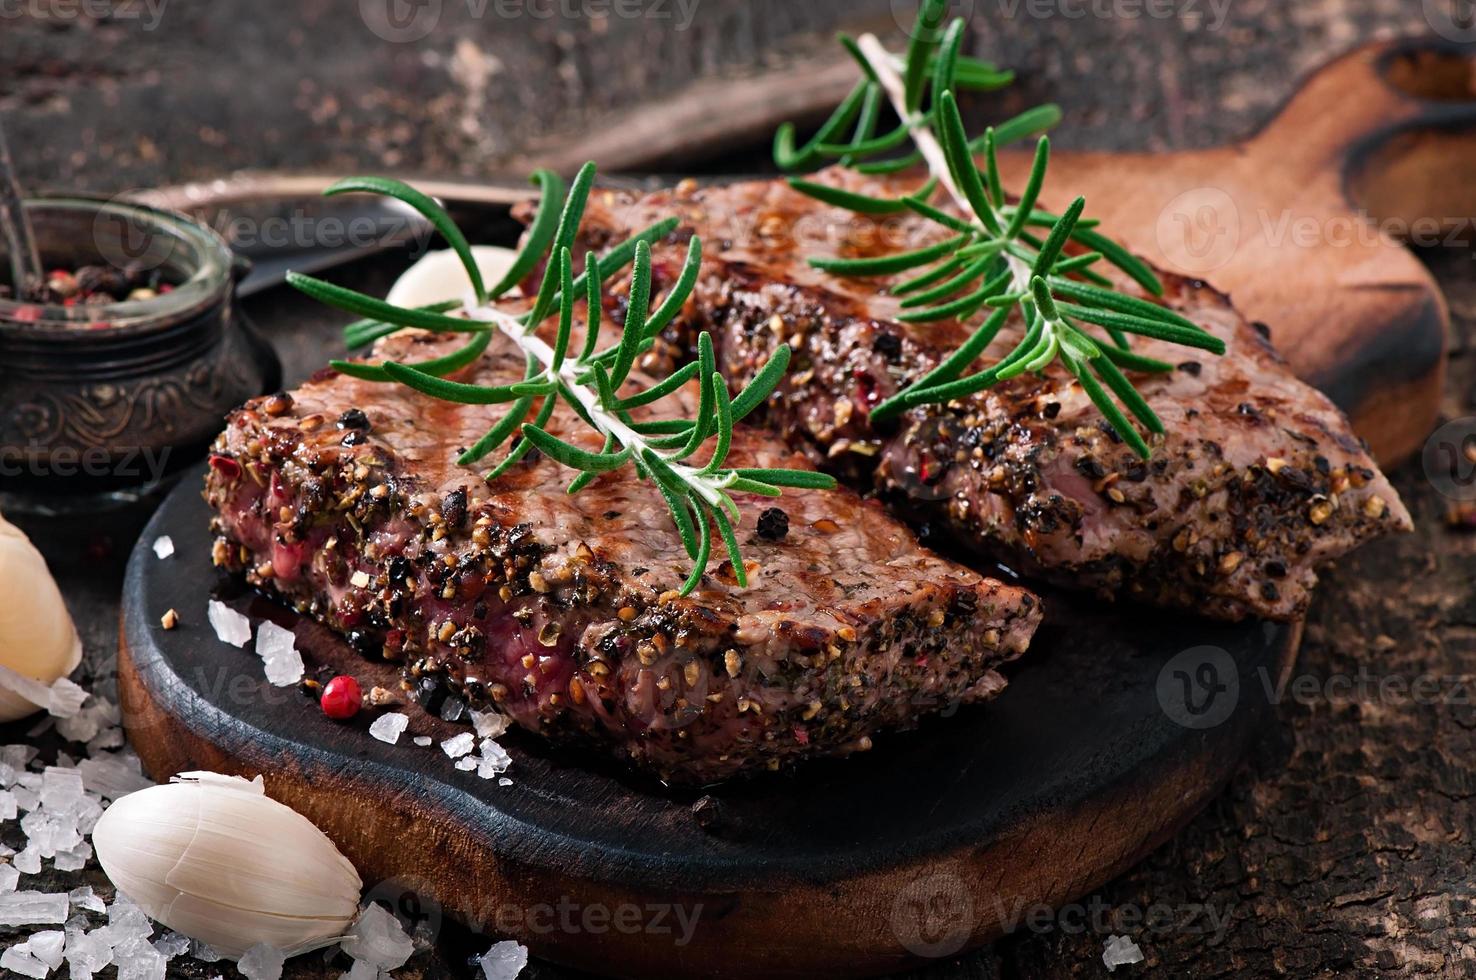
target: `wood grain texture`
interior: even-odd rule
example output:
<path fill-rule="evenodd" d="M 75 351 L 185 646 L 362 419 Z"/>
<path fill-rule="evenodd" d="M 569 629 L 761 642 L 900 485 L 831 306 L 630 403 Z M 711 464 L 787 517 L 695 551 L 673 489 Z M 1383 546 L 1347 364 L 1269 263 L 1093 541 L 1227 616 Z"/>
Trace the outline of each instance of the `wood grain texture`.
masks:
<path fill-rule="evenodd" d="M 162 562 L 142 543 L 131 560 L 124 601 L 118 687 L 130 740 L 155 779 L 199 767 L 266 778 L 270 794 L 306 814 L 334 840 L 370 883 L 395 879 L 461 921 L 511 935 L 553 961 L 625 976 L 860 976 L 894 971 L 927 956 L 955 954 L 1007 932 L 1015 908 L 1061 904 L 1111 878 L 1159 844 L 1213 796 L 1272 710 L 1265 693 L 1292 663 L 1300 627 L 1264 623 L 1223 624 L 1167 615 L 1150 620 L 1063 595 L 1047 596 L 1048 621 L 1012 678 L 1009 696 L 979 710 L 948 708 L 916 733 L 878 736 L 873 752 L 711 789 L 702 801 L 643 783 L 590 758 L 553 751 L 536 738 L 513 733 L 502 740 L 514 758 L 511 787 L 457 770 L 438 748 L 412 746 L 415 734 L 441 741 L 464 729 L 406 705 L 411 731 L 392 747 L 368 737 L 372 711 L 343 726 L 326 720 L 308 698 L 266 685 L 255 656 L 220 643 L 203 617 L 212 587 L 206 507 L 188 479 L 164 504 L 140 540 L 170 534 L 178 552 Z M 307 662 L 398 692 L 396 665 L 366 661 L 325 629 L 260 598 L 243 596 L 237 608 L 296 628 Z M 562 901 L 579 910 L 675 907 L 693 926 L 689 933 L 540 931 L 528 910 Z M 165 631 L 158 618 L 168 607 L 181 611 L 181 626 Z"/>
<path fill-rule="evenodd" d="M 1079 194 L 1103 227 L 1162 268 L 1209 281 L 1227 292 L 1244 315 L 1270 325 L 1273 340 L 1299 376 L 1325 391 L 1344 409 L 1382 462 L 1392 465 L 1419 449 L 1438 414 L 1449 318 L 1444 298 L 1426 267 L 1404 246 L 1409 238 L 1439 240 L 1449 228 L 1468 237 L 1476 186 L 1468 165 L 1476 146 L 1476 97 L 1471 50 L 1454 45 L 1423 41 L 1380 43 L 1358 49 L 1312 74 L 1268 125 L 1246 140 L 1208 149 L 1160 153 L 1062 153 L 1054 154 L 1043 199 L 1060 207 Z M 1014 151 L 1001 162 L 1008 182 L 1022 184 L 1031 164 L 1027 154 Z"/>

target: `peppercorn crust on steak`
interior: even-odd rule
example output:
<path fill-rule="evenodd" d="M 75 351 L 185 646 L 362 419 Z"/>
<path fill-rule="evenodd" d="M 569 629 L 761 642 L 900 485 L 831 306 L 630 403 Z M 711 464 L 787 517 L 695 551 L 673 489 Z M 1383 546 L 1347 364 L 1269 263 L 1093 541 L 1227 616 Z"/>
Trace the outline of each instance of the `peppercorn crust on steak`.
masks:
<path fill-rule="evenodd" d="M 535 452 L 492 484 L 453 460 L 500 416 L 500 407 L 446 404 L 397 385 L 363 382 L 328 370 L 290 394 L 256 399 L 233 413 L 214 447 L 204 495 L 214 509 L 215 560 L 340 631 L 360 631 L 405 665 L 407 679 L 442 678 L 474 707 L 496 706 L 525 728 L 559 740 L 586 742 L 674 781 L 707 782 L 816 755 L 840 755 L 866 746 L 875 731 L 907 727 L 951 701 L 987 700 L 1005 686 L 997 667 L 1023 652 L 1042 616 L 1035 596 L 932 555 L 878 505 L 846 491 L 786 490 L 782 499 L 742 498 L 737 532 L 749 569 L 749 588 L 736 587 L 730 565 L 715 560 L 692 596 L 676 594 L 692 567 L 656 489 L 627 471 L 607 474 L 574 496 L 564 493 L 573 472 Z M 797 460 L 774 437 L 739 427 L 727 465 L 741 467 L 792 466 Z M 501 337 L 482 360 L 454 378 L 486 385 L 523 379 L 523 357 Z M 447 353 L 461 340 L 404 333 L 381 342 L 373 358 L 413 362 Z M 554 435 L 598 451 L 597 435 L 562 404 L 547 427 Z"/>
<path fill-rule="evenodd" d="M 1023 572 L 1054 583 L 1235 620 L 1248 616 L 1291 620 L 1305 612 L 1317 567 L 1374 536 L 1411 529 L 1409 514 L 1341 413 L 1326 397 L 1294 376 L 1259 326 L 1246 323 L 1223 295 L 1202 283 L 1161 272 L 1166 304 L 1227 342 L 1225 357 L 1136 337 L 1133 350 L 1179 366 L 1172 374 L 1132 377 L 1168 430 L 1146 463 L 1121 441 L 1061 364 L 949 404 L 917 407 L 898 419 L 872 426 L 868 410 L 932 369 L 974 329 L 952 321 L 909 324 L 897 319 L 905 310 L 887 288 L 921 270 L 859 280 L 825 274 L 806 264 L 809 257 L 858 257 L 903 252 L 953 233 L 912 214 L 871 218 L 821 203 L 774 180 L 700 189 L 691 182 L 643 196 L 612 192 L 594 194 L 582 229 L 586 246 L 597 250 L 667 215 L 682 215 L 683 225 L 655 249 L 658 284 L 675 278 L 688 237 L 700 234 L 704 247 L 703 277 L 669 337 L 679 358 L 695 330 L 710 329 L 729 383 L 743 385 L 781 341 L 796 349 L 790 371 L 767 405 L 766 422 L 796 448 L 863 492 L 878 492 L 901 516 L 952 531 L 959 542 Z M 829 169 L 812 178 L 875 196 L 894 197 L 923 183 L 917 175 L 877 180 Z M 1024 329 L 1008 324 L 980 364 L 1002 358 Z M 1145 296 L 1129 282 L 1122 290 Z"/>

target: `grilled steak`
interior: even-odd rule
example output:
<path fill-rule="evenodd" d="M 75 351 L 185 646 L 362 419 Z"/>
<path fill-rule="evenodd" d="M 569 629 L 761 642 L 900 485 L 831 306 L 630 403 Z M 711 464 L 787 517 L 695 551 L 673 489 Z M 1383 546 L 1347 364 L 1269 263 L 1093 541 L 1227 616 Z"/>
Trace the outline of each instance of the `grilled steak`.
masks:
<path fill-rule="evenodd" d="M 1134 379 L 1169 429 L 1146 464 L 1118 439 L 1070 376 L 1057 364 L 1043 377 L 1026 375 L 950 405 L 917 407 L 899 421 L 872 426 L 868 410 L 933 367 L 968 335 L 958 322 L 903 324 L 886 276 L 857 281 L 824 274 L 805 264 L 808 257 L 881 255 L 927 244 L 947 233 L 917 216 L 870 218 L 819 203 L 779 182 L 751 182 L 706 189 L 689 183 L 641 197 L 613 192 L 595 196 L 583 228 L 587 246 L 598 248 L 667 214 L 680 213 L 685 223 L 656 253 L 668 280 L 680 263 L 682 241 L 697 233 L 704 239 L 704 275 L 671 341 L 678 354 L 693 329 L 711 329 L 729 380 L 740 385 L 782 340 L 796 348 L 789 375 L 767 408 L 767 422 L 796 448 L 865 492 L 877 492 L 906 517 L 956 532 L 952 537 L 992 558 L 1052 582 L 1233 619 L 1249 616 L 1290 619 L 1304 612 L 1318 565 L 1376 535 L 1410 528 L 1408 513 L 1340 412 L 1320 393 L 1295 378 L 1270 344 L 1264 328 L 1246 323 L 1224 296 L 1202 283 L 1164 274 L 1167 304 L 1227 341 L 1223 359 L 1144 339 L 1134 349 L 1180 366 L 1173 374 Z M 915 175 L 870 185 L 851 173 L 832 169 L 818 178 L 872 194 L 894 196 L 921 183 Z M 986 363 L 1003 355 L 1022 333 L 1017 322 L 985 354 Z"/>
<path fill-rule="evenodd" d="M 731 566 L 715 562 L 691 597 L 676 594 L 691 565 L 656 490 L 627 473 L 608 474 L 575 496 L 564 493 L 572 472 L 535 453 L 491 485 L 453 459 L 502 413 L 498 406 L 449 405 L 395 385 L 367 383 L 326 370 L 293 393 L 254 400 L 234 413 L 214 448 L 205 494 L 215 512 L 216 559 L 383 656 L 404 661 L 409 688 L 443 682 L 475 707 L 497 706 L 523 727 L 555 739 L 589 743 L 673 780 L 705 782 L 810 756 L 842 754 L 869 746 L 873 732 L 906 727 L 950 702 L 986 700 L 1005 686 L 995 667 L 1021 654 L 1041 617 L 1034 596 L 933 556 L 878 505 L 843 491 L 787 491 L 781 500 L 745 500 L 737 533 L 751 569 L 748 589 L 735 586 Z M 792 466 L 795 456 L 767 434 L 739 429 L 729 466 Z M 510 341 L 501 341 L 460 379 L 498 385 L 522 378 L 523 360 Z M 402 335 L 382 342 L 375 359 L 423 360 L 450 350 L 444 338 Z M 562 438 L 598 450 L 596 435 L 562 405 L 547 428 Z"/>

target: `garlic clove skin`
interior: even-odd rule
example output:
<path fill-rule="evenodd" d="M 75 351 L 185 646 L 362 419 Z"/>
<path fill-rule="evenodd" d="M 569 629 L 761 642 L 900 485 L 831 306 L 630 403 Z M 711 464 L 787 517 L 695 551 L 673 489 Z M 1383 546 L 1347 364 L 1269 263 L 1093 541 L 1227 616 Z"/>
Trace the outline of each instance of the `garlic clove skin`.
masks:
<path fill-rule="evenodd" d="M 212 773 L 184 773 L 169 784 L 152 787 L 121 797 L 106 810 L 94 829 L 92 840 L 98 860 L 113 883 L 153 919 L 236 960 L 258 943 L 266 943 L 291 956 L 333 943 L 348 930 L 358 913 L 362 882 L 357 872 L 326 835 L 301 814 L 266 796 L 260 776 L 254 781 Z"/>
<path fill-rule="evenodd" d="M 69 674 L 80 662 L 82 654 L 81 642 L 61 594 L 41 554 L 23 533 L 0 516 L 0 592 L 5 598 L 0 604 L 0 663 L 18 673 L 48 685 Z M 0 722 L 8 722 L 29 716 L 45 706 L 35 704 L 11 690 L 0 688 Z"/>
<path fill-rule="evenodd" d="M 429 252 L 406 270 L 390 288 L 386 301 L 394 305 L 412 308 L 465 297 L 470 293 L 471 284 L 458 256 L 451 250 Z M 486 286 L 490 287 L 498 283 L 511 267 L 516 256 L 515 250 L 497 246 L 474 245 L 471 250 Z"/>

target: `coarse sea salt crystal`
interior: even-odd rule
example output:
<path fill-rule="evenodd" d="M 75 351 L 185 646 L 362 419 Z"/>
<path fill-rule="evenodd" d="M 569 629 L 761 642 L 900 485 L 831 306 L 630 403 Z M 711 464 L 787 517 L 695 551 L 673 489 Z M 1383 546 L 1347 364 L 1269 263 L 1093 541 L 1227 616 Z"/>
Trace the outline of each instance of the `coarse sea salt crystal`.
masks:
<path fill-rule="evenodd" d="M 15 891 L 18 885 L 20 876 L 20 872 L 11 865 L 0 865 L 0 894 L 6 894 Z"/>
<path fill-rule="evenodd" d="M 440 745 L 443 751 L 452 759 L 458 759 L 471 753 L 475 747 L 475 735 L 469 732 L 464 732 L 441 742 Z"/>
<path fill-rule="evenodd" d="M 495 741 L 489 739 L 483 741 L 481 747 L 481 757 L 478 773 L 483 779 L 490 779 L 506 771 L 512 764 L 511 756 Z"/>
<path fill-rule="evenodd" d="M 416 746 L 423 747 L 429 747 L 433 742 L 433 738 L 429 736 L 417 736 L 412 740 Z"/>
<path fill-rule="evenodd" d="M 384 975 L 380 969 L 372 964 L 364 961 L 354 961 L 349 971 L 340 975 L 340 980 L 377 980 Z"/>
<path fill-rule="evenodd" d="M 518 943 L 511 941 L 501 941 L 493 945 L 478 961 L 487 980 L 514 980 L 526 966 L 528 961 L 528 950 Z"/>
<path fill-rule="evenodd" d="M 187 937 L 171 930 L 159 939 L 153 942 L 154 949 L 167 959 L 186 955 L 191 947 L 191 940 Z"/>
<path fill-rule="evenodd" d="M 462 771 L 470 771 L 478 768 L 478 761 L 475 757 L 467 756 L 456 760 L 455 765 L 456 769 Z"/>
<path fill-rule="evenodd" d="M 77 768 L 81 774 L 85 789 L 109 800 L 115 800 L 130 793 L 155 784 L 141 773 L 138 759 L 132 751 L 115 753 L 101 753 L 80 761 Z"/>
<path fill-rule="evenodd" d="M 211 599 L 208 605 L 208 620 L 221 641 L 242 649 L 251 637 L 251 621 L 245 616 L 217 600 Z"/>
<path fill-rule="evenodd" d="M 287 959 L 282 954 L 282 950 L 274 948 L 262 942 L 245 951 L 236 967 L 247 980 L 282 980 L 282 965 Z"/>
<path fill-rule="evenodd" d="M 500 713 L 495 711 L 484 712 L 472 711 L 471 716 L 478 737 L 490 739 L 499 737 L 507 731 L 510 723 L 508 718 Z"/>
<path fill-rule="evenodd" d="M 14 820 L 18 812 L 18 803 L 15 794 L 8 790 L 0 790 L 0 822 Z"/>
<path fill-rule="evenodd" d="M 47 711 L 52 718 L 63 719 L 74 717 L 80 712 L 89 695 L 87 691 L 72 681 L 63 677 L 56 680 L 48 689 Z"/>
<path fill-rule="evenodd" d="M 33 845 L 29 845 L 13 857 L 12 863 L 21 873 L 29 875 L 41 873 L 41 852 L 39 848 Z M 0 923 L 4 923 L 4 914 L 0 911 Z"/>
<path fill-rule="evenodd" d="M 40 800 L 44 807 L 61 812 L 76 812 L 83 800 L 84 794 L 84 783 L 82 775 L 79 770 L 72 768 L 48 767 L 44 770 L 40 794 Z"/>
<path fill-rule="evenodd" d="M 372 737 L 389 744 L 396 744 L 401 736 L 408 726 L 409 720 L 407 715 L 400 713 L 386 713 L 375 720 L 369 728 L 369 732 Z"/>
<path fill-rule="evenodd" d="M 294 632 L 269 621 L 264 621 L 258 629 L 255 649 L 263 661 L 267 680 L 278 687 L 295 685 L 302 680 L 305 668 L 301 656 L 296 647 Z"/>
<path fill-rule="evenodd" d="M 1103 961 L 1109 972 L 1113 972 L 1117 967 L 1139 963 L 1143 961 L 1144 957 L 1140 949 L 1130 937 L 1112 935 L 1106 942 L 1103 954 Z"/>
<path fill-rule="evenodd" d="M 23 943 L 10 947 L 0 954 L 0 970 L 4 970 L 6 976 L 17 975 L 42 980 L 49 975 L 50 967 L 30 953 L 28 944 Z"/>
<path fill-rule="evenodd" d="M 498 786 L 505 787 L 511 786 L 515 783 L 511 778 L 503 777 L 498 779 Z"/>
<path fill-rule="evenodd" d="M 160 559 L 164 559 L 172 556 L 175 552 L 174 544 L 171 537 L 164 535 L 159 537 L 154 541 L 152 546 L 156 556 Z"/>
<path fill-rule="evenodd" d="M 50 894 L 33 891 L 22 891 L 0 895 L 0 926 L 15 926 L 61 924 L 66 921 L 69 909 L 68 897 L 65 893 Z"/>
<path fill-rule="evenodd" d="M 381 970 L 389 971 L 402 967 L 414 952 L 414 943 L 404 930 L 397 917 L 372 901 L 362 911 L 341 943 L 343 951 L 357 961 L 368 963 Z"/>
<path fill-rule="evenodd" d="M 52 969 L 60 967 L 64 958 L 65 934 L 59 929 L 34 933 L 26 942 L 31 954 Z"/>
<path fill-rule="evenodd" d="M 81 886 L 68 893 L 69 901 L 73 907 L 101 914 L 107 911 L 107 907 L 101 898 L 96 895 L 94 889 L 90 886 Z"/>
<path fill-rule="evenodd" d="M 130 935 L 113 947 L 114 962 L 118 970 L 118 980 L 165 980 L 167 972 L 167 959 L 154 949 L 147 936 Z"/>

